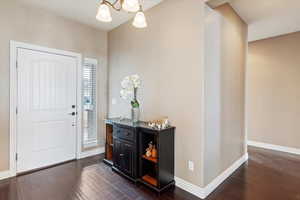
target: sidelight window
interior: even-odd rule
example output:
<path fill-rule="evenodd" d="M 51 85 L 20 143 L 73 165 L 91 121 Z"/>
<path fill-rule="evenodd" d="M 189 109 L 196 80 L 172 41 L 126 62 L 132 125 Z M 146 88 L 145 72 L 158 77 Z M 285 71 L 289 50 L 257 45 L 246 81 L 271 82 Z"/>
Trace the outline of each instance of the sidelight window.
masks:
<path fill-rule="evenodd" d="M 91 59 L 85 59 L 83 69 L 83 83 L 82 87 L 83 91 L 82 93 L 83 95 L 82 99 L 83 120 L 82 119 L 83 125 L 83 147 L 86 148 L 93 147 L 98 145 L 97 122 L 97 60 Z"/>

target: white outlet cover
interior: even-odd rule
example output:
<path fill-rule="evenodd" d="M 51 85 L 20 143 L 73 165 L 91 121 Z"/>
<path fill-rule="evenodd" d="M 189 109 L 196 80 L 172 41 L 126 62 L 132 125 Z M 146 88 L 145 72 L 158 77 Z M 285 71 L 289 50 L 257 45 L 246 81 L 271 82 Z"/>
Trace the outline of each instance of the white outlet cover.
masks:
<path fill-rule="evenodd" d="M 113 97 L 111 103 L 112 101 L 112 105 L 113 105 L 117 104 L 117 100 L 114 98 Z"/>
<path fill-rule="evenodd" d="M 190 171 L 194 171 L 194 162 L 190 161 L 188 161 L 188 167 Z"/>

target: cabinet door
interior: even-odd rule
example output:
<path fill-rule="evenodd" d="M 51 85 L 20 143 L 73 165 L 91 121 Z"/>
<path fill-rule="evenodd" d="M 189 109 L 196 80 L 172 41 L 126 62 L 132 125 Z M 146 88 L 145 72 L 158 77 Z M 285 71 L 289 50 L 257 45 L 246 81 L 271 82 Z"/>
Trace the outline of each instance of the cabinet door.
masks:
<path fill-rule="evenodd" d="M 121 156 L 120 156 L 122 153 L 122 145 L 121 141 L 120 141 L 116 139 L 114 139 L 113 145 L 114 143 L 113 150 L 113 163 L 114 167 L 118 168 L 119 170 L 121 167 Z"/>
<path fill-rule="evenodd" d="M 122 142 L 122 153 L 120 154 L 121 158 L 121 168 L 123 172 L 131 176 L 133 175 L 133 164 L 134 148 L 132 144 L 124 142 Z"/>

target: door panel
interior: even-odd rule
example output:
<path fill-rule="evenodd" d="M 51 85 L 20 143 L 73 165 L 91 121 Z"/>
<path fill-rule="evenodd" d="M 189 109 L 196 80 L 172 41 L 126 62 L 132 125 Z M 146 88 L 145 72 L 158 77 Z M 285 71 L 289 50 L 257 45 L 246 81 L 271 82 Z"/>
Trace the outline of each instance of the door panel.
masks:
<path fill-rule="evenodd" d="M 133 155 L 133 146 L 131 144 L 127 143 L 122 143 L 122 162 L 121 167 L 124 173 L 129 174 L 127 175 L 132 175 L 132 171 Z"/>
<path fill-rule="evenodd" d="M 18 154 L 17 173 L 51 165 L 76 158 L 76 117 L 68 114 L 72 112 L 76 112 L 76 108 L 72 108 L 72 105 L 77 105 L 76 98 L 76 84 L 77 80 L 76 59 L 72 57 L 65 56 L 30 50 L 24 49 L 18 49 L 17 55 L 18 63 L 18 103 L 17 136 L 17 150 Z"/>
<path fill-rule="evenodd" d="M 113 160 L 114 166 L 120 169 L 121 169 L 121 159 L 120 155 L 122 152 L 121 142 L 119 140 L 115 139 L 114 138 L 113 145 L 114 143 L 113 154 Z"/>
<path fill-rule="evenodd" d="M 64 141 L 60 139 L 60 133 L 63 132 L 67 132 L 68 130 L 64 121 L 52 121 L 50 122 L 43 122 L 33 123 L 33 136 L 34 140 L 33 143 L 33 148 L 34 152 L 46 150 L 48 149 L 63 148 L 64 144 Z"/>

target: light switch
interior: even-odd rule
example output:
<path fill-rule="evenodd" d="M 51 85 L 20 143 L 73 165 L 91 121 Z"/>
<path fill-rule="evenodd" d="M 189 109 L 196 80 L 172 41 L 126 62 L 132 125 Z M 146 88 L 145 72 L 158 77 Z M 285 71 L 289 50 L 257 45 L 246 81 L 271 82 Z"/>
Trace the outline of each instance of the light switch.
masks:
<path fill-rule="evenodd" d="M 194 163 L 192 161 L 188 161 L 188 167 L 190 171 L 194 171 Z"/>

